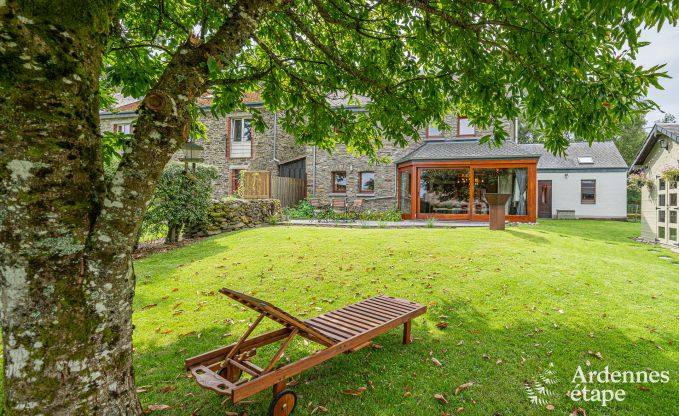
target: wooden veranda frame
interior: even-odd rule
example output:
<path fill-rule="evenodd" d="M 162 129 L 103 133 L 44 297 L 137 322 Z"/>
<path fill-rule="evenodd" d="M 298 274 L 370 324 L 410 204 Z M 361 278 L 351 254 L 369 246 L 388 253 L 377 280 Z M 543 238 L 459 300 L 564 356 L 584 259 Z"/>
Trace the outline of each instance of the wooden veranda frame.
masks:
<path fill-rule="evenodd" d="M 527 215 L 506 215 L 507 221 L 520 222 L 535 222 L 537 215 L 537 159 L 502 159 L 500 160 L 461 160 L 439 161 L 422 161 L 404 162 L 398 166 L 397 185 L 398 193 L 397 198 L 399 210 L 401 202 L 401 172 L 408 171 L 410 175 L 411 204 L 409 213 L 402 213 L 402 219 L 424 219 L 447 220 L 478 221 L 488 221 L 488 214 L 475 214 L 471 205 L 474 193 L 474 169 L 510 168 L 526 168 L 528 176 L 527 187 Z M 469 178 L 470 212 L 466 214 L 434 214 L 420 213 L 420 196 L 419 192 L 420 172 L 427 169 L 469 169 L 470 174 Z"/>

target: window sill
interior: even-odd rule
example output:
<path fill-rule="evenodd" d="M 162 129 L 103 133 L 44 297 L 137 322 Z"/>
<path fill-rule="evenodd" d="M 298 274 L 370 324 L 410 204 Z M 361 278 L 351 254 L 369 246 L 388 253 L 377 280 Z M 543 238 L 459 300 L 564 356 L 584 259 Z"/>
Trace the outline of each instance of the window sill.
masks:
<path fill-rule="evenodd" d="M 329 196 L 334 196 L 338 197 L 342 196 L 344 197 L 346 196 L 346 192 L 343 193 L 339 192 L 332 192 L 327 195 Z"/>
<path fill-rule="evenodd" d="M 373 192 L 369 193 L 365 192 L 361 192 L 357 193 L 357 196 L 364 197 L 374 197 L 375 195 L 375 193 Z"/>

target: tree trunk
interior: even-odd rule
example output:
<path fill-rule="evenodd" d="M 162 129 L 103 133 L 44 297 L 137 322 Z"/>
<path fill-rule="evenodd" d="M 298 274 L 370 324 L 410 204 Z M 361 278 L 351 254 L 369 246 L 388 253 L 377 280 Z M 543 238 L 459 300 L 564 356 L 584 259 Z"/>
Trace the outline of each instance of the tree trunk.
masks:
<path fill-rule="evenodd" d="M 0 0 L 0 152 L 0 265 L 4 367 L 4 410 L 6 415 L 139 415 L 141 411 L 134 387 L 132 365 L 132 302 L 135 282 L 131 254 L 146 207 L 165 164 L 186 138 L 189 130 L 189 103 L 207 89 L 209 77 L 206 65 L 208 55 L 232 60 L 250 37 L 262 16 L 281 3 L 274 0 L 242 0 L 236 3 L 224 23 L 209 42 L 200 44 L 187 40 L 167 66 L 156 86 L 148 93 L 140 108 L 134 138 L 110 184 L 104 183 L 98 115 L 99 108 L 98 85 L 103 47 L 118 2 L 80 2 L 76 8 L 67 0 L 25 2 Z"/>
<path fill-rule="evenodd" d="M 55 1 L 42 6 L 36 1 L 24 9 L 16 2 L 0 3 L 0 80 L 3 92 L 0 101 L 0 261 L 4 366 L 4 414 L 9 415 L 133 415 L 141 413 L 133 383 L 131 307 L 134 285 L 134 275 L 129 250 L 124 249 L 125 241 L 114 243 L 102 234 L 94 241 L 91 231 L 101 210 L 100 201 L 106 192 L 102 168 L 98 113 L 99 107 L 98 86 L 103 44 L 117 4 L 81 3 L 71 15 L 68 2 Z"/>
<path fill-rule="evenodd" d="M 170 223 L 168 226 L 168 232 L 166 238 L 166 244 L 170 244 L 175 243 L 178 241 L 179 228 L 179 225 L 175 223 Z"/>

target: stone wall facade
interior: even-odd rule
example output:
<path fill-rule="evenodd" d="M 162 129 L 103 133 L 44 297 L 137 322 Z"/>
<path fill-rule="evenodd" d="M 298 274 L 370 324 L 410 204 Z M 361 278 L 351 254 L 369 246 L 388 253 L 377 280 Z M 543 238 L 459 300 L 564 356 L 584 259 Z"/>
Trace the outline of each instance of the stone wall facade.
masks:
<path fill-rule="evenodd" d="M 187 227 L 184 231 L 183 235 L 188 238 L 199 237 L 203 237 L 241 229 L 254 227 L 268 222 L 272 216 L 281 214 L 280 205 L 279 201 L 271 199 L 257 200 L 226 199 L 220 202 L 214 202 L 208 212 L 206 221 Z"/>
<path fill-rule="evenodd" d="M 421 129 L 417 138 L 412 140 L 403 148 L 395 146 L 385 139 L 385 147 L 378 151 L 379 156 L 385 156 L 391 161 L 379 165 L 371 164 L 368 157 L 356 156 L 347 153 L 345 145 L 339 145 L 336 151 L 331 153 L 298 143 L 293 136 L 285 132 L 273 113 L 263 110 L 260 104 L 253 104 L 260 109 L 267 128 L 263 131 L 255 131 L 253 135 L 251 157 L 245 158 L 227 157 L 227 141 L 229 140 L 231 119 L 251 116 L 248 112 L 235 112 L 219 118 L 208 115 L 202 117 L 200 121 L 207 126 L 207 141 L 199 140 L 204 149 L 204 162 L 217 167 L 219 171 L 219 177 L 215 184 L 214 198 L 218 200 L 233 194 L 238 170 L 257 170 L 270 171 L 274 177 L 279 173 L 278 165 L 305 158 L 307 191 L 307 196 L 327 200 L 335 198 L 346 198 L 350 204 L 354 199 L 363 199 L 366 209 L 391 209 L 397 206 L 397 176 L 396 162 L 422 144 L 425 140 L 453 140 L 460 139 L 471 140 L 478 139 L 491 132 L 487 131 L 475 131 L 474 135 L 459 136 L 458 131 L 458 117 L 452 114 L 445 119 L 451 130 L 434 137 L 430 137 L 428 128 Z M 127 112 L 116 114 L 105 113 L 101 115 L 101 131 L 111 131 L 114 124 L 134 123 L 135 113 Z M 359 193 L 359 176 L 360 172 L 375 172 L 374 193 Z M 333 193 L 332 185 L 332 172 L 347 172 L 347 190 L 343 193 Z M 510 138 L 514 141 L 514 122 L 505 122 L 505 128 L 510 134 Z M 172 158 L 179 161 L 183 155 L 179 150 Z M 276 144 L 274 149 L 274 135 Z"/>
<path fill-rule="evenodd" d="M 234 181 L 238 170 L 264 170 L 272 172 L 272 176 L 278 176 L 278 164 L 306 157 L 306 146 L 296 143 L 294 137 L 283 131 L 281 125 L 274 120 L 274 113 L 262 110 L 262 116 L 267 126 L 264 131 L 257 131 L 253 133 L 251 158 L 239 158 L 227 157 L 227 142 L 230 130 L 229 125 L 233 118 L 247 118 L 251 115 L 246 112 L 235 112 L 223 117 L 214 117 L 208 114 L 199 119 L 207 128 L 206 134 L 209 140 L 197 140 L 204 150 L 203 156 L 205 163 L 217 167 L 220 175 L 214 185 L 214 199 L 221 199 L 234 193 Z M 127 112 L 115 114 L 102 113 L 100 127 L 102 132 L 107 131 L 113 131 L 114 124 L 133 124 L 136 118 L 134 113 Z M 173 160 L 180 161 L 184 154 L 179 150 L 173 156 Z M 276 150 L 274 156 L 274 135 L 276 135 Z"/>

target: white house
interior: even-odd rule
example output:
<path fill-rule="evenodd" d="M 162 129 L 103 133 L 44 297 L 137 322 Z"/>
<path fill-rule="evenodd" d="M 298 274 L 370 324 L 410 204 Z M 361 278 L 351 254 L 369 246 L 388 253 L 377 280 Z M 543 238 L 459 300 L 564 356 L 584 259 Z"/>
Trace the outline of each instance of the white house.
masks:
<path fill-rule="evenodd" d="M 679 220 L 679 205 L 678 201 L 679 187 L 676 180 L 666 181 L 661 174 L 664 169 L 679 169 L 679 124 L 656 124 L 635 159 L 631 169 L 636 172 L 643 172 L 649 181 L 649 185 L 641 188 L 641 237 L 646 240 L 675 246 L 679 245 Z"/>
<path fill-rule="evenodd" d="M 542 144 L 522 144 L 527 150 L 540 154 L 537 169 L 537 178 L 538 218 L 581 218 L 604 219 L 627 219 L 627 165 L 613 142 L 594 142 L 591 146 L 585 142 L 570 143 L 565 157 L 557 157 L 545 149 Z"/>

